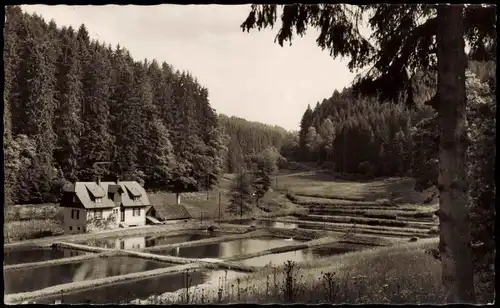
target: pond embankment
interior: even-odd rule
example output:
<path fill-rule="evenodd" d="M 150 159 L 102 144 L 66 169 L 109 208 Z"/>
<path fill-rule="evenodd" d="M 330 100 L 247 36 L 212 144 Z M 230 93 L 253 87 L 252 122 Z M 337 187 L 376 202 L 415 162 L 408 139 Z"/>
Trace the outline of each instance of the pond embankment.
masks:
<path fill-rule="evenodd" d="M 4 266 L 4 272 L 6 271 L 23 269 L 29 269 L 41 267 L 45 266 L 58 265 L 77 263 L 83 261 L 101 258 L 116 256 L 118 254 L 114 251 L 107 251 L 101 253 L 84 255 L 66 258 L 37 262 L 24 263 Z"/>
<path fill-rule="evenodd" d="M 249 272 L 254 272 L 255 268 L 248 266 L 220 261 L 211 261 L 209 262 L 202 259 L 186 258 L 164 255 L 160 255 L 130 250 L 123 250 L 94 247 L 72 243 L 54 243 L 55 246 L 59 248 L 69 248 L 73 249 L 107 253 L 110 255 L 128 255 L 155 261 L 166 262 L 176 264 L 182 264 L 199 263 L 201 266 L 209 268 L 218 268 L 235 270 Z"/>
<path fill-rule="evenodd" d="M 121 228 L 117 229 L 100 231 L 93 233 L 86 233 L 70 235 L 65 235 L 48 237 L 37 239 L 27 240 L 3 245 L 5 250 L 36 246 L 49 246 L 54 242 L 60 241 L 61 242 L 79 242 L 110 237 L 124 237 L 138 235 L 153 235 L 156 233 L 161 233 L 186 230 L 204 230 L 207 226 L 197 221 L 187 221 L 189 222 L 164 225 L 148 225 L 140 227 Z"/>

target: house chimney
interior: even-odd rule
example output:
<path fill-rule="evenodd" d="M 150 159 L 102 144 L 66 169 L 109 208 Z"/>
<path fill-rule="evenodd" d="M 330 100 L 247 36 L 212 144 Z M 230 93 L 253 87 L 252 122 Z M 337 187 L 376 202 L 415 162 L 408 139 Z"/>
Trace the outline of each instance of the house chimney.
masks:
<path fill-rule="evenodd" d="M 180 204 L 181 199 L 180 194 L 181 193 L 177 193 L 176 196 L 176 203 L 177 205 Z"/>
<path fill-rule="evenodd" d="M 120 179 L 118 175 L 116 178 L 116 184 L 119 184 Z"/>
<path fill-rule="evenodd" d="M 101 178 L 99 175 L 97 178 L 97 185 L 100 186 L 101 186 Z"/>

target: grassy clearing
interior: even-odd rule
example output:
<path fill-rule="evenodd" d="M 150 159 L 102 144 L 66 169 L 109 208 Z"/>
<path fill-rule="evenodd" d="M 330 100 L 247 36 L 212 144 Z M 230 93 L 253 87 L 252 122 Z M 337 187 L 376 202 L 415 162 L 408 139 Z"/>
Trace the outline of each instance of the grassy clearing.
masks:
<path fill-rule="evenodd" d="M 203 220 L 220 219 L 226 220 L 241 217 L 238 215 L 233 215 L 228 212 L 228 208 L 229 202 L 228 193 L 231 183 L 229 179 L 234 175 L 227 175 L 224 176 L 221 182 L 219 190 L 212 190 L 207 192 L 185 193 L 181 195 L 181 202 L 195 219 Z M 278 211 L 288 210 L 296 207 L 286 199 L 283 193 L 271 190 L 266 193 L 261 201 L 260 206 L 253 208 L 251 212 L 243 214 L 247 217 L 261 216 Z M 174 194 L 165 192 L 158 192 L 149 194 L 149 198 L 152 203 L 163 204 L 176 203 L 176 198 Z"/>
<path fill-rule="evenodd" d="M 228 281 L 222 277 L 223 282 L 216 286 L 202 286 L 187 288 L 174 293 L 167 293 L 157 297 L 152 297 L 146 301 L 133 301 L 137 303 L 171 304 L 190 303 L 204 304 L 213 303 L 300 303 L 348 303 L 352 304 L 371 303 L 429 303 L 436 304 L 443 303 L 443 293 L 441 281 L 441 267 L 439 262 L 430 255 L 425 253 L 425 249 L 437 247 L 438 239 L 431 239 L 403 245 L 384 248 L 369 249 L 297 264 L 289 262 L 279 267 L 269 266 L 254 274 Z"/>
<path fill-rule="evenodd" d="M 341 180 L 329 173 L 317 171 L 305 172 L 278 176 L 277 183 L 273 183 L 275 189 L 288 191 L 298 195 L 320 198 L 332 199 L 340 199 L 354 201 L 374 201 L 380 199 L 386 199 L 406 203 L 422 203 L 429 197 L 424 194 L 414 191 L 415 181 L 410 178 L 393 178 L 377 179 L 370 181 L 349 181 Z"/>

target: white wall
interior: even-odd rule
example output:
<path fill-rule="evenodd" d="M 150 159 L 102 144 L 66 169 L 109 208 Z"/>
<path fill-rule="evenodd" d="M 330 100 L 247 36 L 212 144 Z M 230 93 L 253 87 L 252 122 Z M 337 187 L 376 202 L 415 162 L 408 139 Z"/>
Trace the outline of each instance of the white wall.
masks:
<path fill-rule="evenodd" d="M 107 208 L 99 209 L 97 210 L 102 210 L 102 220 L 107 219 L 114 214 L 115 218 L 115 219 L 114 223 L 109 224 L 108 229 L 110 229 L 117 228 L 119 224 L 119 218 L 120 220 L 119 213 L 119 209 L 118 207 L 114 209 L 118 209 L 118 213 L 116 214 L 113 213 L 113 208 Z M 95 210 L 93 209 L 88 209 L 87 212 L 87 216 L 90 220 L 95 214 Z M 88 231 L 97 230 L 98 228 L 93 224 L 89 223 L 88 225 L 87 223 L 87 229 Z"/>
<path fill-rule="evenodd" d="M 64 213 L 64 230 L 66 234 L 70 234 L 83 233 L 85 230 L 90 231 L 98 229 L 95 225 L 87 223 L 87 216 L 89 219 L 94 216 L 95 209 L 67 208 L 66 206 L 63 211 Z M 140 207 L 140 216 L 133 216 L 133 208 L 125 208 L 125 223 L 130 226 L 131 225 L 143 226 L 146 225 L 145 207 Z M 113 208 L 106 208 L 102 209 L 102 219 L 107 219 L 110 215 L 115 215 L 115 220 L 114 224 L 110 224 L 109 229 L 118 228 L 120 221 L 121 216 L 119 207 L 116 207 L 116 214 L 113 213 Z M 71 211 L 75 210 L 79 211 L 79 219 L 71 219 Z"/>
<path fill-rule="evenodd" d="M 86 225 L 86 221 L 87 213 L 85 209 L 79 208 L 71 208 L 65 207 L 63 208 L 64 220 L 63 219 L 64 232 L 67 234 L 83 233 L 85 229 Z M 71 217 L 71 214 L 72 210 L 75 210 L 79 212 L 78 220 Z M 80 228 L 80 230 L 77 229 Z M 71 231 L 70 229 L 71 226 Z"/>
<path fill-rule="evenodd" d="M 125 223 L 130 226 L 131 225 L 143 226 L 146 224 L 145 207 L 140 207 L 140 215 L 138 216 L 133 216 L 133 208 L 125 208 Z"/>

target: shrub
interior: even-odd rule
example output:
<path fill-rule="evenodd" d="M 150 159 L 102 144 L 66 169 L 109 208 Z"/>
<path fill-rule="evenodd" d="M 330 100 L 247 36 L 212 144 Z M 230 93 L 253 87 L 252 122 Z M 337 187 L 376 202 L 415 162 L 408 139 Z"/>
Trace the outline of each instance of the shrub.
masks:
<path fill-rule="evenodd" d="M 490 85 L 482 82 L 468 71 L 466 75 L 467 97 L 467 133 L 470 144 L 467 151 L 467 160 L 468 164 L 467 173 L 469 185 L 468 194 L 469 198 L 472 233 L 474 264 L 476 270 L 489 273 L 485 276 L 495 277 L 493 271 L 495 242 L 494 237 L 495 197 L 495 170 L 496 106 L 496 83 L 490 81 Z M 437 117 L 422 120 L 414 130 L 413 137 L 416 145 L 413 169 L 413 174 L 417 181 L 416 188 L 424 189 L 437 184 L 438 170 L 438 157 L 439 139 Z M 493 294 L 492 283 L 490 283 L 491 294 Z"/>
<path fill-rule="evenodd" d="M 373 178 L 375 170 L 375 168 L 371 162 L 367 161 L 362 161 L 358 166 L 358 172 L 359 172 L 364 175 L 368 178 Z"/>

